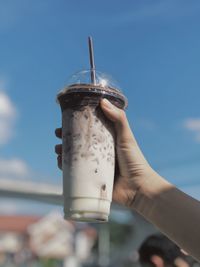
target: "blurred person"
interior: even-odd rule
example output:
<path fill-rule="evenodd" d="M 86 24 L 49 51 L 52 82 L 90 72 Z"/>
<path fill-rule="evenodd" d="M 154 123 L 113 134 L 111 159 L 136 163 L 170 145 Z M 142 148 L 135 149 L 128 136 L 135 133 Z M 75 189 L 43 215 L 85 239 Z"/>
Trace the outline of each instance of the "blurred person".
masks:
<path fill-rule="evenodd" d="M 162 234 L 153 234 L 146 238 L 142 243 L 138 251 L 139 255 L 139 261 L 142 267 L 192 267 L 195 262 L 195 260 L 191 257 L 187 255 L 178 246 L 165 236 Z"/>
<path fill-rule="evenodd" d="M 125 112 L 111 104 L 108 100 L 102 99 L 100 103 L 101 108 L 107 118 L 112 121 L 115 128 L 116 136 L 116 146 L 117 158 L 116 162 L 117 168 L 115 174 L 115 182 L 113 192 L 113 200 L 120 204 L 136 211 L 156 226 L 166 235 L 191 255 L 200 261 L 200 250 L 199 246 L 200 242 L 200 233 L 199 229 L 200 221 L 200 202 L 181 191 L 158 174 L 149 164 L 145 158 L 138 145 L 129 125 Z M 62 168 L 62 164 L 61 160 L 62 156 L 62 145 L 56 145 L 55 150 L 58 155 L 57 159 L 59 168 Z M 62 129 L 56 129 L 56 136 L 61 138 L 62 133 Z"/>

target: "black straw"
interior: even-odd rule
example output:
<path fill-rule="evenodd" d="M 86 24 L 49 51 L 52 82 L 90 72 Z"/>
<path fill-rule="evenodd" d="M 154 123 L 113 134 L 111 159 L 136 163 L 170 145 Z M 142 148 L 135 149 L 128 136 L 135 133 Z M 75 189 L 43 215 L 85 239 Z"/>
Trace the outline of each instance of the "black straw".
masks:
<path fill-rule="evenodd" d="M 94 84 L 96 84 L 95 70 L 94 57 L 93 46 L 92 37 L 88 37 L 89 52 L 90 62 L 90 68 L 91 82 Z"/>

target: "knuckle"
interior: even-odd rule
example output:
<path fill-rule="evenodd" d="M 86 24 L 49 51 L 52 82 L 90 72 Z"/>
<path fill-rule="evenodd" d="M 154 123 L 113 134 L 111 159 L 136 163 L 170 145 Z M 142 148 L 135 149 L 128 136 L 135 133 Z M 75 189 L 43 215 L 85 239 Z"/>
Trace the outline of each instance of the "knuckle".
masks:
<path fill-rule="evenodd" d="M 124 122 L 122 121 L 126 120 L 126 114 L 124 110 L 120 109 L 118 110 L 119 116 L 120 121 Z"/>

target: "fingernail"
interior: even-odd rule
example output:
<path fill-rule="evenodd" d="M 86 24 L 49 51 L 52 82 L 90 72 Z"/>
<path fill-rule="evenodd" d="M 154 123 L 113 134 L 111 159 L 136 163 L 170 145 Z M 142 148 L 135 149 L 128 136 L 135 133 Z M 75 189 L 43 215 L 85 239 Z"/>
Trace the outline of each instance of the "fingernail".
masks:
<path fill-rule="evenodd" d="M 105 98 L 103 99 L 102 100 L 103 104 L 108 108 L 110 109 L 114 109 L 114 107 L 112 103 Z"/>

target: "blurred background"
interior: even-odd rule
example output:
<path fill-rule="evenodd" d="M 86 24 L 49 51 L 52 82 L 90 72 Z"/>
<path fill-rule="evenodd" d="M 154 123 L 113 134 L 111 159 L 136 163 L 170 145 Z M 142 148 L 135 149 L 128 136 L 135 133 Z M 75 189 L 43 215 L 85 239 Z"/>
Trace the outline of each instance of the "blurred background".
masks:
<path fill-rule="evenodd" d="M 200 36 L 199 32 L 200 16 L 200 2 L 196 0 L 191 1 L 181 0 L 106 1 L 84 0 L 61 0 L 57 1 L 49 0 L 0 0 L 0 187 L 0 266 L 138 266 L 137 247 L 148 234 L 159 231 L 135 213 L 113 205 L 109 224 L 86 224 L 63 221 L 62 200 L 62 176 L 56 165 L 56 156 L 54 152 L 54 145 L 59 142 L 54 135 L 55 128 L 61 125 L 60 107 L 55 102 L 57 92 L 64 87 L 70 75 L 80 70 L 89 68 L 87 40 L 88 35 L 93 36 L 96 68 L 113 76 L 120 85 L 129 102 L 127 113 L 130 124 L 145 155 L 151 164 L 158 172 L 191 196 L 200 199 L 200 113 L 199 109 L 200 89 Z"/>

